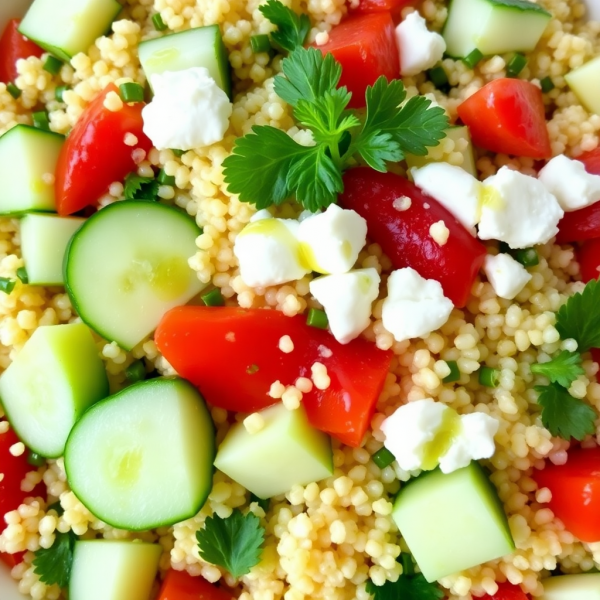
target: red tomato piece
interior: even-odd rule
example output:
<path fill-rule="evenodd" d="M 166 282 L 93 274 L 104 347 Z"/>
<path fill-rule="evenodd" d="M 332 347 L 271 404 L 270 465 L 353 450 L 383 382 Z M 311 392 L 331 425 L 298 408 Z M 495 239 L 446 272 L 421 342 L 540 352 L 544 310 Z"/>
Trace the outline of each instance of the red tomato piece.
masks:
<path fill-rule="evenodd" d="M 0 560 L 7 566 L 12 569 L 15 566 L 21 563 L 26 552 L 20 552 L 13 554 L 4 553 L 0 553 Z"/>
<path fill-rule="evenodd" d="M 410 267 L 416 270 L 422 277 L 439 281 L 447 297 L 458 307 L 463 307 L 467 303 L 472 285 L 486 255 L 486 248 L 460 224 L 445 208 L 406 179 L 393 173 L 380 173 L 369 168 L 361 168 L 348 170 L 344 176 L 344 191 L 339 200 L 341 206 L 354 210 L 366 219 L 370 237 L 381 246 L 384 252 L 390 259 L 395 269 Z M 447 243 L 441 246 L 430 236 L 430 226 L 442 219 L 450 232 Z M 394 201 L 405 196 L 411 200 L 410 208 L 401 212 L 394 207 Z"/>
<path fill-rule="evenodd" d="M 413 4 L 413 0 L 361 0 L 356 8 L 350 7 L 349 12 L 351 14 L 368 14 L 384 12 L 388 12 L 392 14 L 395 22 L 400 20 L 402 9 L 407 6 Z"/>
<path fill-rule="evenodd" d="M 45 51 L 21 34 L 18 30 L 20 19 L 12 19 L 7 24 L 0 38 L 0 82 L 7 83 L 14 82 L 18 75 L 16 64 L 17 60 L 27 58 L 31 56 L 40 57 Z"/>
<path fill-rule="evenodd" d="M 171 569 L 167 572 L 159 593 L 158 600 L 233 600 L 233 595 L 222 588 L 217 587 L 200 576 L 196 577 L 190 575 L 184 571 L 178 571 Z"/>
<path fill-rule="evenodd" d="M 400 77 L 400 63 L 398 46 L 396 42 L 394 22 L 389 12 L 369 14 L 352 17 L 333 28 L 329 34 L 329 40 L 327 44 L 318 47 L 324 54 L 331 53 L 342 66 L 340 86 L 345 86 L 353 94 L 349 105 L 352 109 L 366 107 L 365 93 L 368 86 L 373 85 L 378 78 L 383 75 L 389 80 L 396 79 Z"/>
<path fill-rule="evenodd" d="M 306 325 L 304 316 L 287 317 L 279 311 L 258 309 L 250 310 L 229 307 L 213 308 L 198 306 L 183 306 L 171 310 L 164 317 L 155 333 L 155 342 L 165 357 L 180 375 L 196 385 L 209 403 L 228 410 L 250 413 L 274 404 L 275 400 L 268 395 L 271 385 L 278 380 L 285 385 L 293 385 L 299 377 L 311 377 L 311 366 L 318 361 L 326 366 L 332 384 L 325 390 L 314 389 L 302 398 L 311 424 L 352 446 L 359 446 L 367 429 L 389 368 L 392 353 L 379 350 L 373 343 L 363 339 L 357 339 L 346 345 L 339 344 L 328 332 Z M 279 350 L 279 339 L 289 334 L 295 347 L 291 354 Z"/>
<path fill-rule="evenodd" d="M 577 256 L 580 266 L 582 280 L 587 283 L 589 280 L 600 278 L 600 238 L 585 241 L 577 251 Z"/>
<path fill-rule="evenodd" d="M 592 348 L 591 351 L 592 358 L 596 363 L 600 365 L 600 349 L 598 349 Z"/>
<path fill-rule="evenodd" d="M 145 103 L 125 104 L 120 111 L 114 112 L 104 107 L 104 100 L 109 92 L 119 92 L 115 84 L 109 84 L 87 107 L 66 139 L 60 153 L 56 170 L 55 185 L 57 212 L 61 215 L 70 215 L 98 202 L 99 198 L 107 192 L 111 183 L 123 180 L 125 176 L 137 167 L 132 155 L 133 149 L 140 148 L 147 152 L 152 148 L 152 143 L 143 132 L 143 122 L 141 112 Z M 127 132 L 137 136 L 138 142 L 134 147 L 126 145 L 124 141 Z"/>
<path fill-rule="evenodd" d="M 541 90 L 536 86 L 527 81 L 511 78 L 501 78 L 490 82 L 458 106 L 458 114 L 464 124 L 468 126 L 474 144 L 491 151 L 532 158 L 549 158 L 552 154 L 549 136 L 546 125 L 545 112 Z"/>
<path fill-rule="evenodd" d="M 516 586 L 507 582 L 498 584 L 498 591 L 493 595 L 485 595 L 479 600 L 528 600 L 528 596 L 517 586 Z"/>
<path fill-rule="evenodd" d="M 536 471 L 533 476 L 539 487 L 548 487 L 553 494 L 549 506 L 557 518 L 561 519 L 567 529 L 583 542 L 600 542 L 600 447 L 593 448 L 575 448 L 569 450 L 567 464 L 557 466 L 547 461 L 544 470 Z"/>

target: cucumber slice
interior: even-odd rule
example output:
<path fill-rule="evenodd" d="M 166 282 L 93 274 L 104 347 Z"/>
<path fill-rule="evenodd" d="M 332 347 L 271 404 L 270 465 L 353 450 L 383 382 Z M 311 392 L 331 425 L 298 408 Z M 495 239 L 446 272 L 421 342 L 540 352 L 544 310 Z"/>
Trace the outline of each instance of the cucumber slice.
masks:
<path fill-rule="evenodd" d="M 597 57 L 565 75 L 566 82 L 585 108 L 592 113 L 600 115 L 600 57 Z"/>
<path fill-rule="evenodd" d="M 106 373 L 91 333 L 86 325 L 79 323 L 38 327 L 7 369 L 0 377 L 0 399 L 10 422 L 20 438 L 32 451 L 45 457 L 57 457 L 62 456 L 67 438 L 74 424 L 88 407 L 106 396 L 109 392 Z"/>
<path fill-rule="evenodd" d="M 52 54 L 66 61 L 70 61 L 73 56 L 80 52 L 86 52 L 96 39 L 108 31 L 112 22 L 120 12 L 122 7 L 116 0 L 34 0 L 18 28 L 21 33 Z"/>
<path fill-rule="evenodd" d="M 329 477 L 333 471 L 333 462 L 330 440 L 328 436 L 310 426 L 303 406 L 291 412 L 281 404 L 277 404 L 260 412 L 264 420 L 264 427 L 258 432 L 250 434 L 242 423 L 234 424 L 219 447 L 215 463 L 217 468 L 260 498 L 268 498 L 288 492 L 296 484 L 303 485 Z"/>
<path fill-rule="evenodd" d="M 600 600 L 600 573 L 593 573 L 591 574 L 584 574 L 557 576 L 542 580 L 544 588 L 544 592 L 537 600 Z"/>
<path fill-rule="evenodd" d="M 162 549 L 160 545 L 134 541 L 91 540 L 87 541 L 77 541 L 74 548 L 72 568 L 69 583 L 69 600 L 148 600 L 157 572 Z"/>
<path fill-rule="evenodd" d="M 474 461 L 468 466 L 446 475 L 438 470 L 425 473 L 402 488 L 397 496 L 392 516 L 426 579 L 430 582 L 511 553 L 514 547 L 506 516 L 495 489 L 478 463 Z"/>
<path fill-rule="evenodd" d="M 0 137 L 0 181 L 2 181 L 2 192 L 0 196 L 0 214 L 17 214 L 29 211 L 56 211 L 54 187 L 51 177 L 46 183 L 43 176 L 54 175 L 58 158 L 64 139 L 62 135 L 25 125 L 17 125 Z"/>
<path fill-rule="evenodd" d="M 21 244 L 22 254 L 28 276 L 28 283 L 34 285 L 64 285 L 63 264 L 66 249 L 72 236 L 81 227 L 85 220 L 80 218 L 65 218 L 52 215 L 28 214 L 20 221 Z"/>
<path fill-rule="evenodd" d="M 230 72 L 227 54 L 218 24 L 192 29 L 167 35 L 140 43 L 138 48 L 140 61 L 149 83 L 152 75 L 166 71 L 179 71 L 194 67 L 205 67 L 219 86 L 231 97 L 231 87 Z"/>
<path fill-rule="evenodd" d="M 449 9 L 449 13 L 443 32 L 447 47 L 446 51 L 449 56 L 460 58 L 468 56 L 476 48 L 484 55 L 492 55 L 515 51 L 528 52 L 535 48 L 551 18 L 551 14 L 538 5 L 526 0 L 452 0 Z"/>
<path fill-rule="evenodd" d="M 69 484 L 82 503 L 99 519 L 117 528 L 135 531 L 170 525 L 192 517 L 202 508 L 211 490 L 215 447 L 214 428 L 209 411 L 197 390 L 184 380 L 176 378 L 149 380 L 135 384 L 93 406 L 72 429 L 65 450 L 65 467 Z"/>
<path fill-rule="evenodd" d="M 201 231 L 189 216 L 177 209 L 154 202 L 136 201 L 121 201 L 108 206 L 93 215 L 72 238 L 66 252 L 65 271 L 66 288 L 74 306 L 84 322 L 105 338 L 116 342 L 125 349 L 130 350 L 155 329 L 163 315 L 171 308 L 184 304 L 205 287 L 188 264 L 188 260 L 197 250 L 195 240 Z"/>

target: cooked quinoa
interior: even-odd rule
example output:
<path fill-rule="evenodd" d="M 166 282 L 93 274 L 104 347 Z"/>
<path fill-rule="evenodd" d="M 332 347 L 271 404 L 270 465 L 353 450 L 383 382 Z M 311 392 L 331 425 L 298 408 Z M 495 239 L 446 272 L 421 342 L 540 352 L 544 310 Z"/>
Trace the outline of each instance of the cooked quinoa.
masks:
<path fill-rule="evenodd" d="M 559 340 L 554 314 L 568 296 L 581 288 L 573 248 L 549 244 L 538 248 L 541 262 L 531 269 L 532 279 L 513 301 L 497 298 L 490 284 L 478 277 L 466 308 L 454 311 L 445 326 L 423 339 L 397 343 L 381 322 L 382 298 L 375 303 L 371 325 L 363 335 L 395 355 L 369 431 L 360 449 L 347 447 L 334 440 L 334 472 L 330 479 L 300 487 L 273 499 L 267 515 L 256 502 L 249 505 L 267 529 L 262 562 L 238 581 L 200 558 L 195 533 L 212 513 L 226 518 L 235 507 L 248 507 L 249 492 L 217 471 L 209 499 L 197 517 L 171 527 L 140 534 L 113 529 L 92 516 L 69 489 L 62 459 L 54 460 L 27 476 L 22 489 L 30 492 L 42 480 L 47 487 L 48 498 L 31 498 L 4 518 L 9 525 L 0 537 L 0 552 L 29 551 L 12 572 L 21 592 L 37 600 L 61 598 L 61 589 L 40 582 L 31 565 L 34 550 L 52 546 L 56 532 L 72 531 L 80 537 L 158 541 L 164 549 L 160 569 L 174 568 L 237 587 L 241 600 L 368 599 L 366 580 L 379 584 L 399 578 L 402 568 L 396 557 L 406 548 L 391 517 L 393 496 L 411 475 L 394 464 L 381 470 L 370 458 L 383 445 L 382 421 L 403 403 L 430 397 L 462 413 L 485 412 L 500 420 L 495 453 L 486 464 L 505 508 L 517 549 L 513 554 L 440 580 L 450 600 L 463 600 L 497 592 L 497 583 L 508 580 L 534 596 L 541 594 L 540 579 L 558 567 L 567 574 L 600 568 L 600 544 L 582 544 L 557 521 L 548 507 L 549 489 L 538 489 L 531 472 L 545 460 L 564 465 L 570 442 L 552 436 L 540 423 L 530 366 L 561 349 L 577 349 L 573 340 Z M 201 281 L 215 284 L 230 304 L 247 308 L 270 307 L 291 316 L 319 306 L 309 295 L 310 275 L 288 285 L 251 289 L 241 281 L 232 243 L 255 210 L 228 194 L 221 167 L 235 140 L 256 124 L 281 128 L 302 144 L 311 138 L 293 122 L 290 108 L 273 92 L 273 77 L 280 69 L 281 59 L 251 51 L 250 37 L 274 28 L 258 10 L 259 0 L 129 0 L 108 36 L 99 38 L 86 54 L 78 54 L 54 76 L 42 69 L 43 57 L 20 61 L 16 86 L 24 92 L 16 101 L 0 83 L 0 135 L 18 123 L 31 123 L 31 110 L 43 103 L 48 108 L 51 130 L 67 134 L 89 102 L 110 82 L 146 82 L 137 55 L 138 42 L 158 35 L 151 22 L 157 11 L 172 32 L 219 23 L 232 67 L 235 90 L 233 114 L 223 142 L 176 157 L 172 151 L 153 150 L 139 159 L 138 174 L 145 176 L 158 166 L 175 179 L 175 186 L 161 185 L 158 196 L 185 209 L 203 229 L 189 263 Z M 600 115 L 588 114 L 565 84 L 564 74 L 600 53 L 600 22 L 584 22 L 585 8 L 578 0 L 540 0 L 554 16 L 519 77 L 537 82 L 550 75 L 556 88 L 543 96 L 551 114 L 548 123 L 553 153 L 575 156 L 599 146 Z M 41 288 L 18 283 L 11 294 L 0 294 L 0 368 L 5 369 L 38 326 L 72 322 L 78 318 L 62 288 Z M 410 95 L 430 93 L 455 121 L 457 105 L 489 81 L 506 75 L 506 56 L 494 56 L 469 69 L 463 62 L 445 58 L 443 65 L 453 89 L 447 97 L 422 75 L 403 79 Z M 138 358 L 164 375 L 174 372 L 149 338 L 128 352 L 97 337 L 98 350 L 106 364 L 112 391 L 124 384 L 126 367 Z M 310 41 L 325 42 L 327 32 L 345 16 L 348 7 L 344 0 L 296 0 L 284 2 L 311 19 Z M 0 276 L 15 279 L 21 260 L 18 220 L 0 218 Z M 600 410 L 600 385 L 595 378 L 599 367 L 584 353 L 584 372 L 568 391 Z M 533 174 L 534 160 L 480 152 L 476 163 L 481 180 L 505 165 Z M 383 290 L 392 264 L 377 244 L 368 244 L 359 256 L 358 267 L 374 267 L 381 275 Z M 431 28 L 439 31 L 447 15 L 446 3 L 426 0 L 417 6 Z M 500 384 L 495 390 L 480 386 L 473 374 L 483 364 L 500 369 Z M 462 161 L 461 150 L 447 137 L 432 153 L 455 165 Z M 211 410 L 219 442 L 230 427 L 227 411 L 216 407 Z M 123 197 L 123 184 L 115 182 L 99 203 L 102 207 Z M 457 383 L 442 384 L 449 371 L 447 361 L 457 361 L 462 376 Z M 250 429 L 260 430 L 260 416 L 236 415 Z M 296 216 L 299 208 L 288 204 L 279 208 L 278 216 Z M 55 99 L 55 87 L 69 85 L 62 104 Z M 58 500 L 65 512 L 60 516 L 48 507 Z M 287 394 L 290 407 L 299 401 L 297 393 Z M 589 436 L 582 445 L 595 446 L 600 440 Z"/>

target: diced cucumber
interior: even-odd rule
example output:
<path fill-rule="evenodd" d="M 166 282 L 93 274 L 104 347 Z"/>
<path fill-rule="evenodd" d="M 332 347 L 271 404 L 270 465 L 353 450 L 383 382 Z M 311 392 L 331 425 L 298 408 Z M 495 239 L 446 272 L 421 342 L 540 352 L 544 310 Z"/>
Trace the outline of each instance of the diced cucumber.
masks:
<path fill-rule="evenodd" d="M 38 327 L 7 369 L 0 377 L 0 399 L 10 422 L 20 438 L 31 450 L 45 457 L 57 457 L 62 456 L 67 438 L 73 426 L 89 406 L 105 397 L 109 393 L 106 373 L 90 331 L 83 323 Z"/>
<path fill-rule="evenodd" d="M 477 171 L 475 163 L 473 147 L 469 130 L 467 126 L 452 126 L 445 130 L 446 136 L 454 142 L 455 146 L 453 152 L 459 152 L 463 158 L 462 162 L 459 166 L 477 178 Z M 409 154 L 406 155 L 405 159 L 409 168 L 415 167 L 419 168 L 429 163 L 445 159 L 444 155 L 440 158 L 433 158 L 432 151 L 434 155 L 437 148 L 430 148 L 428 154 L 424 156 L 420 156 Z"/>
<path fill-rule="evenodd" d="M 64 141 L 64 136 L 25 125 L 17 125 L 0 137 L 0 181 L 2 181 L 2 191 L 0 195 L 0 214 L 16 214 L 31 211 L 56 211 L 53 179 L 59 154 Z"/>
<path fill-rule="evenodd" d="M 558 576 L 543 579 L 544 593 L 540 596 L 538 596 L 538 600 L 600 600 L 600 573 L 593 573 L 589 574 L 582 574 Z"/>
<path fill-rule="evenodd" d="M 99 519 L 117 528 L 131 530 L 146 530 L 169 525 L 192 517 L 201 509 L 211 490 L 215 447 L 214 427 L 209 411 L 197 390 L 184 380 L 176 378 L 157 378 L 135 384 L 96 404 L 87 411 L 71 432 L 65 450 L 65 467 L 69 484 L 82 503 Z"/>
<path fill-rule="evenodd" d="M 503 556 L 512 552 L 514 547 L 506 516 L 495 489 L 478 463 L 474 461 L 469 466 L 445 475 L 439 470 L 425 473 L 402 488 L 397 496 L 392 516 L 425 578 L 430 582 Z"/>
<path fill-rule="evenodd" d="M 535 48 L 551 18 L 551 14 L 546 11 L 539 5 L 527 0 L 452 0 L 449 9 L 449 13 L 443 32 L 447 47 L 447 54 L 456 58 L 466 57 L 476 48 L 484 55 L 492 55 L 515 51 L 528 52 Z"/>
<path fill-rule="evenodd" d="M 290 411 L 281 404 L 277 404 L 260 412 L 264 420 L 264 427 L 258 432 L 250 434 L 241 422 L 233 425 L 218 449 L 215 466 L 224 473 L 260 498 L 268 498 L 288 492 L 294 485 L 302 485 L 321 480 L 331 475 L 333 471 L 331 444 L 328 436 L 310 426 L 303 407 Z"/>
<path fill-rule="evenodd" d="M 230 72 L 227 54 L 218 24 L 186 30 L 182 32 L 174 33 L 143 42 L 139 46 L 139 58 L 149 83 L 152 75 L 166 71 L 179 71 L 194 67 L 205 67 L 216 82 L 230 97 L 231 89 Z"/>
<path fill-rule="evenodd" d="M 59 217 L 54 215 L 28 214 L 21 221 L 21 244 L 22 254 L 28 276 L 28 283 L 35 285 L 64 285 L 63 264 L 66 249 L 71 238 L 82 225 L 86 219 L 77 218 Z"/>
<path fill-rule="evenodd" d="M 77 541 L 74 548 L 72 568 L 69 583 L 69 600 L 149 600 L 152 588 L 157 572 L 162 549 L 160 545 L 133 541 L 97 540 Z"/>
<path fill-rule="evenodd" d="M 599 56 L 581 66 L 565 75 L 566 82 L 586 109 L 591 112 L 600 115 L 600 56 Z"/>
<path fill-rule="evenodd" d="M 184 304 L 205 287 L 188 264 L 188 259 L 197 252 L 195 241 L 200 231 L 193 219 L 178 209 L 154 202 L 138 201 L 121 201 L 104 208 L 89 218 L 71 240 L 66 252 L 65 271 L 66 288 L 78 313 L 86 323 L 102 336 L 129 350 L 155 329 L 163 315 L 171 308 Z"/>
<path fill-rule="evenodd" d="M 19 31 L 44 49 L 67 62 L 76 54 L 80 52 L 86 52 L 96 39 L 108 31 L 112 22 L 123 8 L 117 0 L 34 0 L 19 27 Z"/>

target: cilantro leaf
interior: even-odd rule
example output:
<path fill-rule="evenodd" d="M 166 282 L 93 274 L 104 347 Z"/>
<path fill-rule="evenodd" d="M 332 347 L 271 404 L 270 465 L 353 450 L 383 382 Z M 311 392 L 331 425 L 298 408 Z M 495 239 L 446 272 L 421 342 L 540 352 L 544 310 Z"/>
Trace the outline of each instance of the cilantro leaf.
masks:
<path fill-rule="evenodd" d="M 556 328 L 563 339 L 572 338 L 577 341 L 579 352 L 584 352 L 592 348 L 600 348 L 600 312 L 598 308 L 600 304 L 600 284 L 598 280 L 591 280 L 585 287 L 583 291 L 572 295 L 558 311 Z"/>
<path fill-rule="evenodd" d="M 545 376 L 553 383 L 556 383 L 565 388 L 569 388 L 572 382 L 576 380 L 578 376 L 586 373 L 581 366 L 581 355 L 577 352 L 571 352 L 564 349 L 560 354 L 548 362 L 535 364 L 531 365 L 531 372 Z"/>
<path fill-rule="evenodd" d="M 307 37 L 310 30 L 310 20 L 306 14 L 298 15 L 294 11 L 287 7 L 277 0 L 268 0 L 267 3 L 259 7 L 260 13 L 279 29 L 271 34 L 271 38 L 282 48 L 290 52 L 303 45 Z"/>
<path fill-rule="evenodd" d="M 206 519 L 204 529 L 199 530 L 196 534 L 200 555 L 204 560 L 224 568 L 233 576 L 237 578 L 249 572 L 251 568 L 259 563 L 262 552 L 261 546 L 264 540 L 264 529 L 260 524 L 260 519 L 250 511 L 244 516 L 239 509 L 235 509 L 230 516 L 225 519 L 215 515 Z"/>
<path fill-rule="evenodd" d="M 41 548 L 35 552 L 35 557 L 33 561 L 34 571 L 40 578 L 40 581 L 48 585 L 57 584 L 60 588 L 65 588 L 68 584 L 73 562 L 73 554 L 76 537 L 72 530 L 67 533 L 58 532 L 54 544 L 48 549 Z"/>
<path fill-rule="evenodd" d="M 397 142 L 392 140 L 392 136 L 388 133 L 382 133 L 377 130 L 366 136 L 361 136 L 355 147 L 367 164 L 372 168 L 383 173 L 387 171 L 385 161 L 396 162 L 402 160 L 404 156 Z"/>
<path fill-rule="evenodd" d="M 558 436 L 568 440 L 572 438 L 580 441 L 588 434 L 595 433 L 595 420 L 599 417 L 592 407 L 582 401 L 571 396 L 566 389 L 555 383 L 545 386 L 536 386 L 535 390 L 539 393 L 538 403 L 542 408 L 541 416 L 543 425 L 548 429 L 553 436 Z"/>
<path fill-rule="evenodd" d="M 430 583 L 426 581 L 423 575 L 419 574 L 409 576 L 402 574 L 396 582 L 386 581 L 383 586 L 376 586 L 372 581 L 368 581 L 366 587 L 366 591 L 374 596 L 374 600 L 438 600 L 444 597 L 444 593 L 439 589 L 435 583 Z"/>
<path fill-rule="evenodd" d="M 126 200 L 150 200 L 154 201 L 157 199 L 159 183 L 155 178 L 146 177 L 142 177 L 133 172 L 126 176 L 124 184 L 124 196 Z"/>

